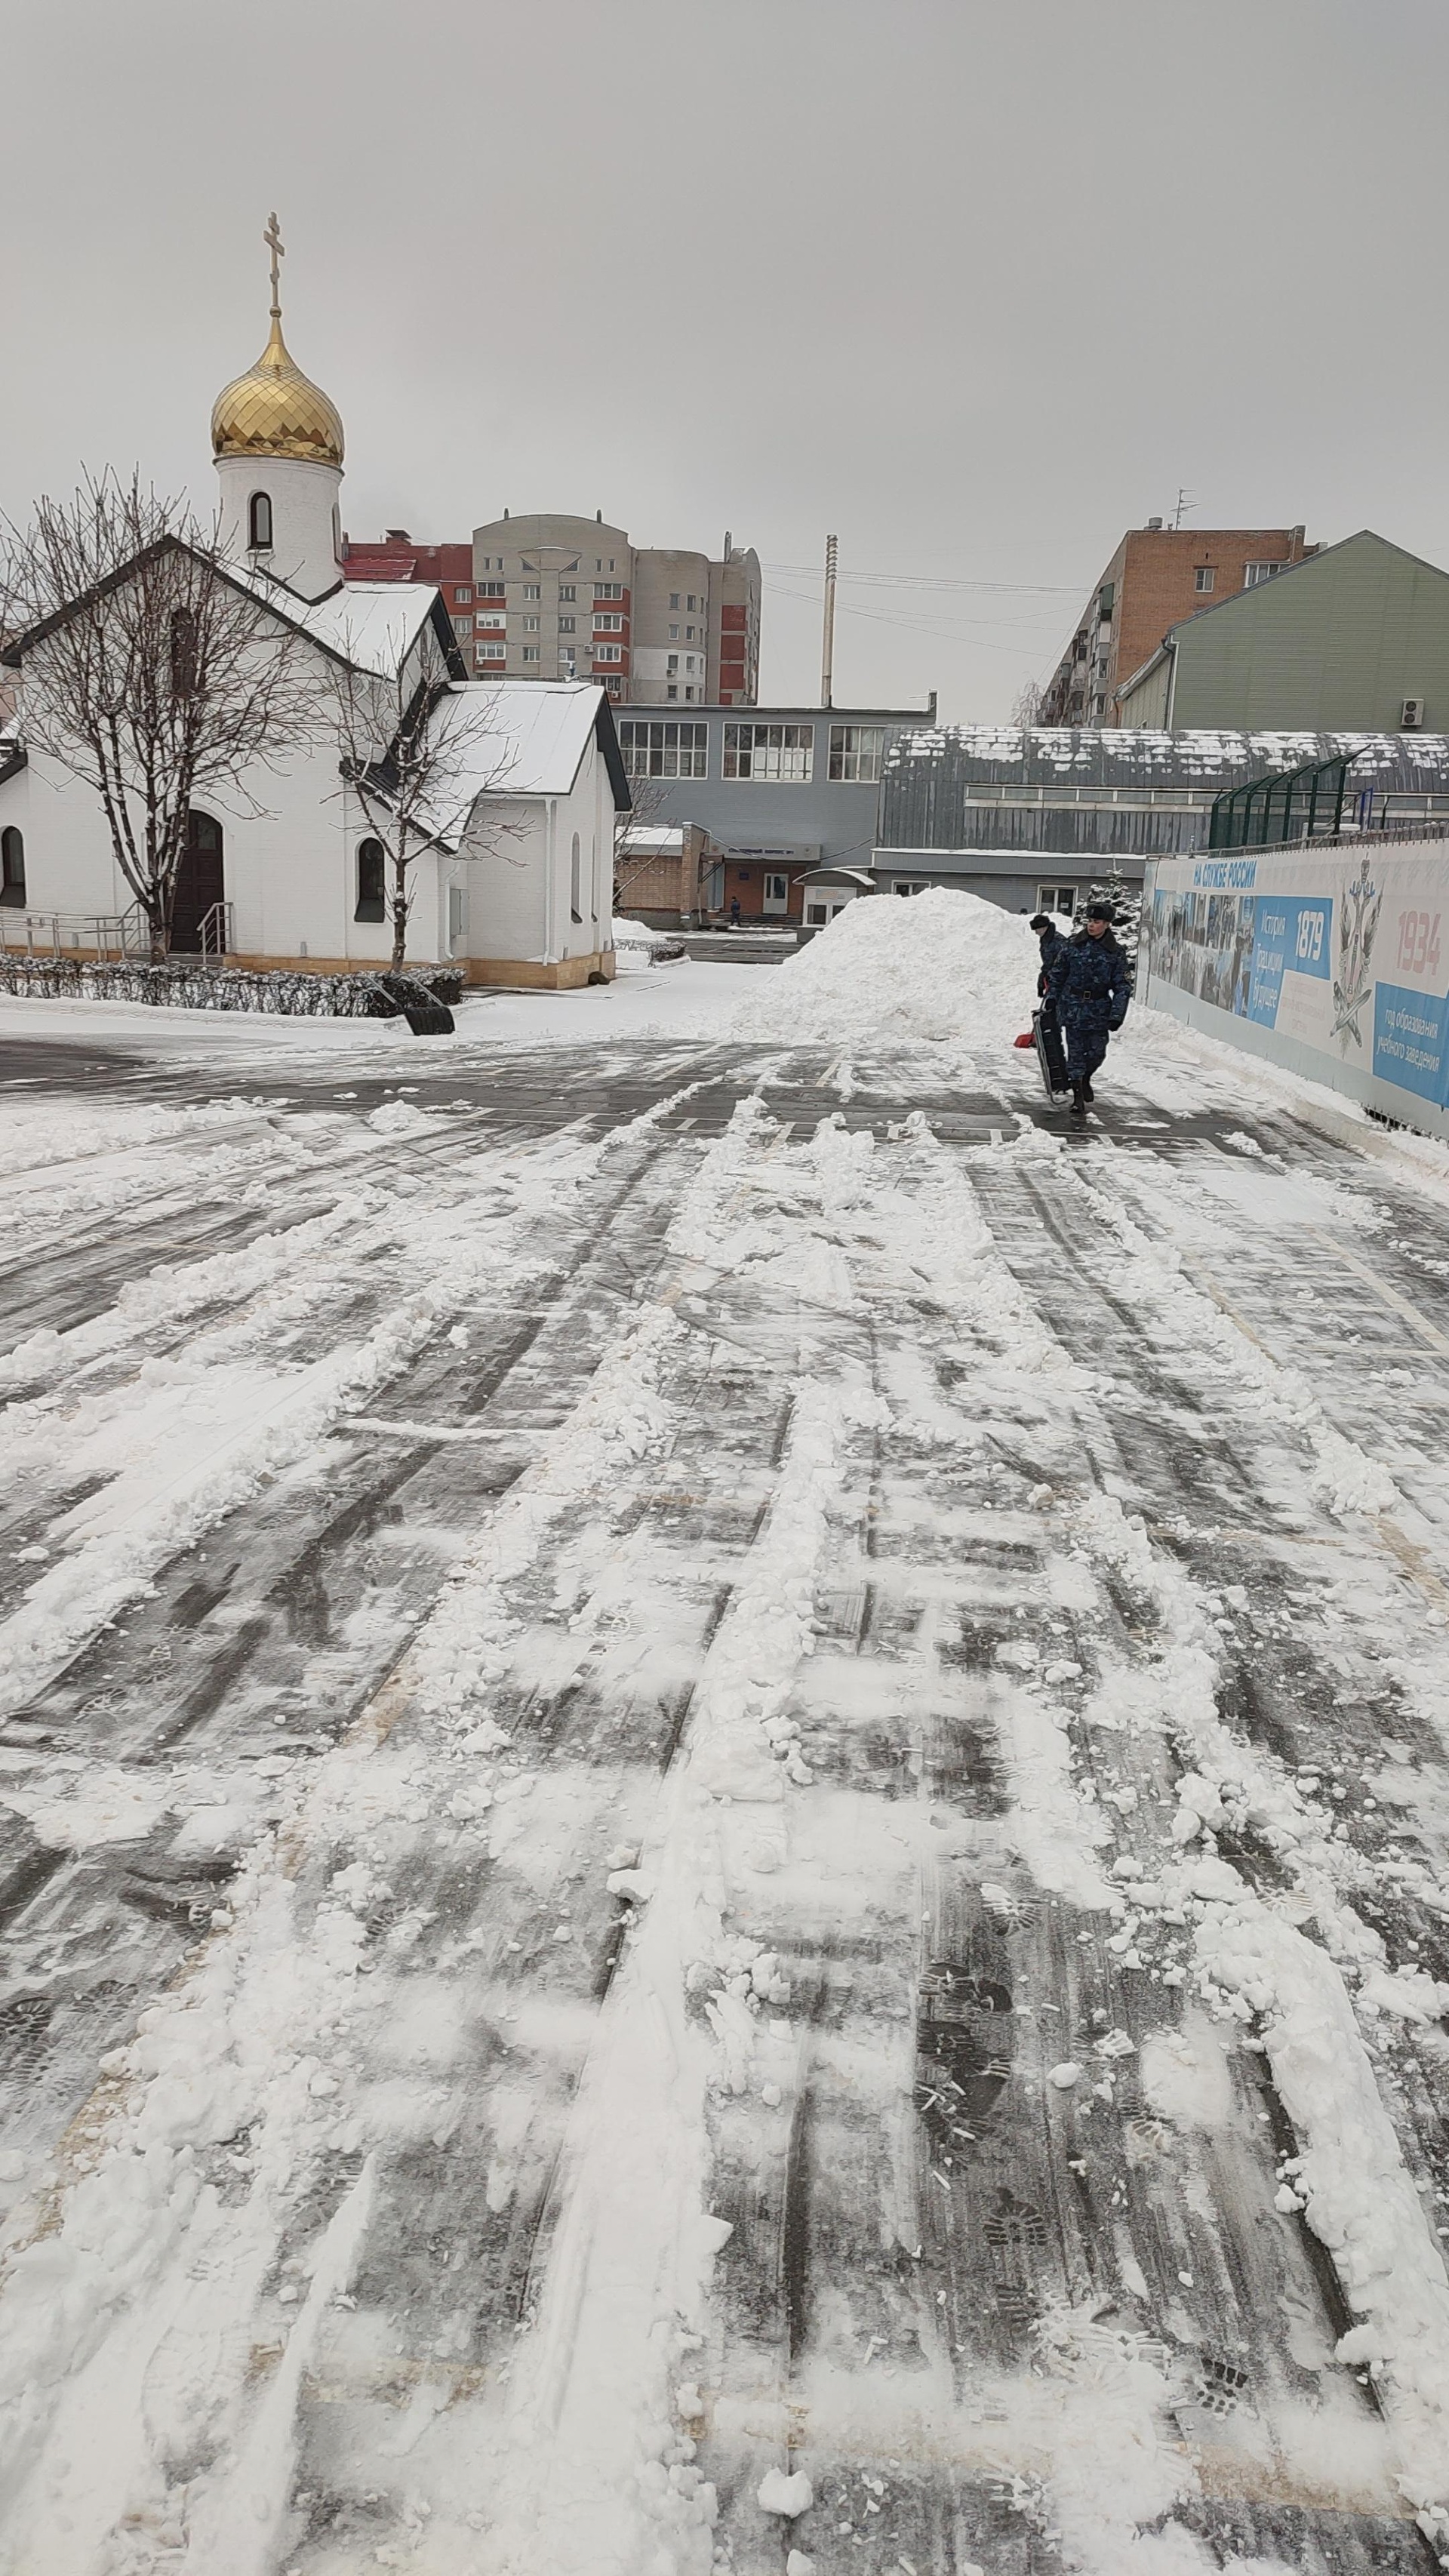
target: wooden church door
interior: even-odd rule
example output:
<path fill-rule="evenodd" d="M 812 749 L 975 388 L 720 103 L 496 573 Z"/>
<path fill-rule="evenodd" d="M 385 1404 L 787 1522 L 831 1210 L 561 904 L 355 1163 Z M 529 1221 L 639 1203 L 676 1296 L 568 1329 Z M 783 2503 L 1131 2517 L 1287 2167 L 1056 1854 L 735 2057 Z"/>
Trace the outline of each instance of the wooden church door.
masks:
<path fill-rule="evenodd" d="M 173 885 L 169 948 L 175 954 L 197 954 L 200 949 L 200 924 L 213 905 L 225 900 L 222 829 L 209 815 L 193 810 L 188 815 L 186 842 Z"/>

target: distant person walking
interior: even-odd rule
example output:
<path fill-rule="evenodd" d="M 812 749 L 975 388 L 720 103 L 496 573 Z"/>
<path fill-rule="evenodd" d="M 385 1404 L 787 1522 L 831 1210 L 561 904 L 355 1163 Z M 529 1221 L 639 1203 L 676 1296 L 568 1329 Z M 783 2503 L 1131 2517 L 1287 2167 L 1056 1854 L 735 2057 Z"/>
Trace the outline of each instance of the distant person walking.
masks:
<path fill-rule="evenodd" d="M 1040 972 L 1038 982 L 1038 995 L 1047 993 L 1049 971 L 1058 953 L 1070 944 L 1053 916 L 1043 912 L 1033 917 L 1028 926 L 1038 935 L 1040 951 Z"/>
<path fill-rule="evenodd" d="M 737 894 L 731 901 L 729 912 L 728 927 L 732 930 L 736 930 L 740 927 L 741 917 L 741 903 Z"/>
<path fill-rule="evenodd" d="M 1072 1116 L 1083 1117 L 1094 1098 L 1091 1079 L 1106 1057 L 1110 1032 L 1121 1028 L 1131 999 L 1127 957 L 1113 935 L 1111 906 L 1095 902 L 1088 907 L 1083 930 L 1063 942 L 1046 972 L 1046 990 L 1057 1007 L 1066 1041 L 1067 1077 L 1072 1093 Z"/>

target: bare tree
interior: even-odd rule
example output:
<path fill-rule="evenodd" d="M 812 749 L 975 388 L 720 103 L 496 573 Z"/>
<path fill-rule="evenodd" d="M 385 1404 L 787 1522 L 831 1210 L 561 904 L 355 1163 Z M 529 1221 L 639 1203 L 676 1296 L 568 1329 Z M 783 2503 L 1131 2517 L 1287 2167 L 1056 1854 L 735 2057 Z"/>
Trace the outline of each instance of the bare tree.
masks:
<path fill-rule="evenodd" d="M 674 782 L 654 775 L 629 773 L 630 808 L 615 817 L 613 904 L 616 912 L 627 896 L 631 886 L 659 861 L 656 848 L 641 845 L 640 835 L 677 822 L 673 809 Z"/>
<path fill-rule="evenodd" d="M 1011 707 L 1011 723 L 1024 731 L 1038 725 L 1044 694 L 1042 687 L 1033 680 L 1028 680 L 1019 688 Z"/>
<path fill-rule="evenodd" d="M 27 530 L 0 522 L 0 631 L 10 630 L 21 656 L 20 720 L 24 738 L 94 790 L 105 815 L 117 868 L 145 913 L 153 961 L 166 956 L 175 883 L 194 801 L 221 793 L 260 815 L 253 787 L 258 769 L 277 768 L 315 725 L 314 661 L 306 642 L 222 556 L 217 525 L 203 529 L 182 504 L 108 471 L 63 502 L 43 497 Z"/>
<path fill-rule="evenodd" d="M 403 969 L 416 863 L 428 849 L 458 845 L 480 796 L 506 795 L 514 763 L 511 752 L 489 747 L 495 728 L 496 695 L 450 686 L 442 654 L 430 629 L 424 633 L 421 657 L 404 659 L 390 676 L 367 671 L 348 657 L 334 674 L 334 712 L 344 781 L 356 794 L 372 835 L 384 850 L 387 879 L 386 914 L 392 925 L 392 969 Z M 496 817 L 472 837 L 472 857 L 495 851 L 523 827 Z"/>

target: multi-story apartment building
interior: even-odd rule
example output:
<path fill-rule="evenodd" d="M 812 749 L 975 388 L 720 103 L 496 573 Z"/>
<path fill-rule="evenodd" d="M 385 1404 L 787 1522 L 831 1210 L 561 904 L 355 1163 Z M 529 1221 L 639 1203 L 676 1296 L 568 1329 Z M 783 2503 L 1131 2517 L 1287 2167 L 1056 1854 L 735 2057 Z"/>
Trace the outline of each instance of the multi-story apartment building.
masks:
<path fill-rule="evenodd" d="M 1151 518 L 1143 529 L 1128 530 L 1101 577 L 1044 694 L 1037 720 L 1044 726 L 1111 726 L 1121 722 L 1117 694 L 1157 649 L 1168 629 L 1197 611 L 1269 579 L 1318 550 L 1305 544 L 1305 527 L 1216 530 L 1170 528 Z"/>
<path fill-rule="evenodd" d="M 626 531 L 601 520 L 540 513 L 515 518 L 508 514 L 475 530 L 471 545 L 415 546 L 405 531 L 389 530 L 381 544 L 346 545 L 347 570 L 356 579 L 436 580 L 474 675 L 526 679 L 586 678 L 602 684 L 615 702 L 753 704 L 758 694 L 761 579 L 757 554 L 726 539 L 720 560 L 686 550 L 634 548 Z"/>

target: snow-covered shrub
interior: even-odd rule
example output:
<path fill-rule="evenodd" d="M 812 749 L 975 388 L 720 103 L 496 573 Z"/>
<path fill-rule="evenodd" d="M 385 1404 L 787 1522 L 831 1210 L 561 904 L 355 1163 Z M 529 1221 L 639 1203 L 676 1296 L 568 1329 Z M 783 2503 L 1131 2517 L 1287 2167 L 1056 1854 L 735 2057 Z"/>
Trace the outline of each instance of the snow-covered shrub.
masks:
<path fill-rule="evenodd" d="M 174 960 L 160 967 L 133 961 L 88 961 L 0 953 L 0 989 L 26 997 L 113 1000 L 213 1011 L 243 1011 L 292 1016 L 393 1016 L 399 1005 L 379 995 L 380 971 L 364 970 L 338 975 L 311 974 L 294 969 L 256 970 L 205 967 L 199 962 Z M 418 970 L 409 980 L 425 986 L 438 1002 L 448 1007 L 460 1000 L 465 982 L 459 969 Z"/>

